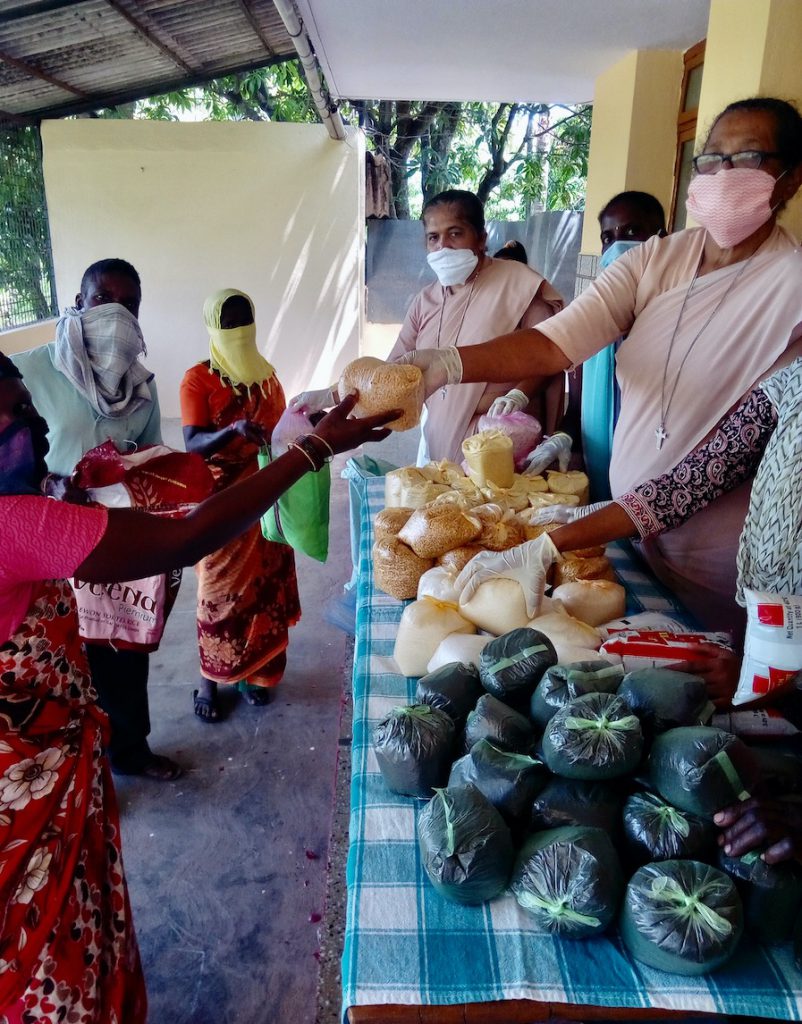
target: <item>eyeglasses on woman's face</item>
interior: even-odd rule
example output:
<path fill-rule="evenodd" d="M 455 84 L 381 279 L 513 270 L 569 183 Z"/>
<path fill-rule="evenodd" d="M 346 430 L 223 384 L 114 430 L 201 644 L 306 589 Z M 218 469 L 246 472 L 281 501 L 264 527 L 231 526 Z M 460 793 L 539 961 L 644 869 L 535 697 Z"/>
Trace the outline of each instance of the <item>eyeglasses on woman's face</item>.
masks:
<path fill-rule="evenodd" d="M 781 153 L 756 150 L 745 150 L 729 154 L 711 152 L 703 153 L 693 158 L 693 167 L 699 175 L 716 174 L 726 165 L 735 169 L 758 169 L 769 159 L 781 159 Z"/>

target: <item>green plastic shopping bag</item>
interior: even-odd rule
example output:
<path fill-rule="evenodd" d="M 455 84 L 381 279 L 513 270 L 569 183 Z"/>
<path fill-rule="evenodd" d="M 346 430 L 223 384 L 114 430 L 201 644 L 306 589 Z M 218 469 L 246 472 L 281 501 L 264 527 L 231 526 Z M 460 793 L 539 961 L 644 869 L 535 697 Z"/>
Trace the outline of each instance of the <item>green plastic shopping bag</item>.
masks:
<path fill-rule="evenodd" d="M 327 560 L 329 537 L 329 506 L 331 479 L 329 464 L 325 464 L 319 472 L 306 474 L 286 491 L 261 518 L 262 535 L 269 541 L 285 544 L 321 562 Z M 267 446 L 258 453 L 259 468 L 263 468 L 273 460 L 271 449 Z"/>

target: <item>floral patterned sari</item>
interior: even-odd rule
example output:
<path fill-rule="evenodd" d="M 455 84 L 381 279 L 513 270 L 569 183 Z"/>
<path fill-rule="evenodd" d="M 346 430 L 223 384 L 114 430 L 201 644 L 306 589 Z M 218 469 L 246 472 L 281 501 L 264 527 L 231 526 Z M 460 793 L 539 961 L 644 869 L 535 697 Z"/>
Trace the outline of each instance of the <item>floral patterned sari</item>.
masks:
<path fill-rule="evenodd" d="M 0 649 L 0 1024 L 145 1024 L 146 995 L 122 865 L 118 813 L 108 765 L 103 754 L 107 718 L 97 706 L 79 633 L 72 590 L 64 579 L 36 583 L 27 616 Z"/>

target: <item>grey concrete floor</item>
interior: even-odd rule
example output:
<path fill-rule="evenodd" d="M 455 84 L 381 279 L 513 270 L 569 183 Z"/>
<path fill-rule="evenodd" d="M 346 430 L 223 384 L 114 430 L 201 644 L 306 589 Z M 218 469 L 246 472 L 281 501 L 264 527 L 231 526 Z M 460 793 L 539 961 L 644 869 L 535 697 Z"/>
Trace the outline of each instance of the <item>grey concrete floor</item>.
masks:
<path fill-rule="evenodd" d="M 187 769 L 185 776 L 174 783 L 118 777 L 125 864 L 149 991 L 151 1024 L 259 1024 L 277 1021 L 314 1024 L 320 968 L 320 920 L 335 937 L 343 921 L 324 920 L 327 865 L 344 686 L 347 637 L 323 619 L 326 602 L 339 596 L 351 570 L 346 483 L 339 479 L 340 458 L 333 474 L 330 557 L 325 566 L 299 555 L 297 562 L 304 617 L 291 634 L 287 673 L 269 706 L 253 709 L 233 696 L 229 715 L 223 723 L 208 726 L 193 716 L 191 696 L 198 672 L 194 616 L 195 572 L 188 570 L 159 651 L 150 658 L 151 747 L 177 758 Z M 368 450 L 400 465 L 414 460 L 415 436 L 395 436 Z M 176 422 L 165 422 L 166 442 L 182 448 Z M 325 1000 L 336 1006 L 339 994 L 328 990 Z M 337 944 L 328 938 L 324 954 L 330 957 Z"/>

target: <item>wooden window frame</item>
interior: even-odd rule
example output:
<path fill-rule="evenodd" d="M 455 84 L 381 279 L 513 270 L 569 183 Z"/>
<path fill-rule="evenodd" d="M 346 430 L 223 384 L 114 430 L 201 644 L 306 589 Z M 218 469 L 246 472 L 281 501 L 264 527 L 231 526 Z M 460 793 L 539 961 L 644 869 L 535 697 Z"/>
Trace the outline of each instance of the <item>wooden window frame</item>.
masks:
<path fill-rule="evenodd" d="M 677 134 L 672 195 L 668 222 L 669 226 L 669 231 L 673 231 L 676 210 L 682 149 L 684 144 L 695 139 L 697 130 L 698 116 L 698 108 L 684 110 L 691 72 L 704 64 L 706 42 L 704 38 L 684 52 L 683 59 L 684 64 L 677 122 Z"/>

